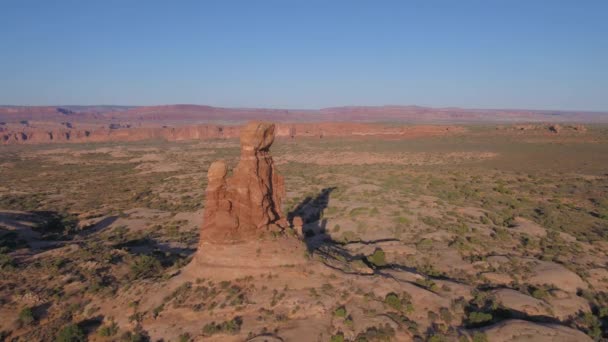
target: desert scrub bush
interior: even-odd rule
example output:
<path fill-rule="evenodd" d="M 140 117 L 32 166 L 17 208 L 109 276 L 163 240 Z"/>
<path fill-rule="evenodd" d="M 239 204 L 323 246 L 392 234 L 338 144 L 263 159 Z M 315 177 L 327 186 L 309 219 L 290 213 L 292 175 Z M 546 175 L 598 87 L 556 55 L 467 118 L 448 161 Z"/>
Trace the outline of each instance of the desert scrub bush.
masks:
<path fill-rule="evenodd" d="M 44 239 L 67 239 L 78 231 L 77 227 L 78 221 L 75 215 L 56 213 L 50 212 L 52 213 L 45 213 L 44 221 L 34 227 L 34 230 L 40 232 Z"/>
<path fill-rule="evenodd" d="M 16 265 L 15 261 L 14 260 L 11 256 L 0 251 L 0 270 L 5 271 L 13 270 Z"/>
<path fill-rule="evenodd" d="M 55 341 L 58 342 L 86 342 L 86 337 L 84 332 L 78 325 L 74 324 L 69 324 L 61 329 L 56 336 Z"/>
<path fill-rule="evenodd" d="M 331 336 L 329 341 L 332 342 L 344 342 L 345 340 L 344 334 L 341 332 L 339 332 Z"/>
<path fill-rule="evenodd" d="M 468 314 L 467 319 L 467 325 L 471 327 L 483 325 L 483 324 L 488 322 L 492 320 L 493 318 L 492 314 L 483 312 L 473 311 Z"/>
<path fill-rule="evenodd" d="M 344 306 L 340 306 L 334 310 L 334 316 L 337 317 L 341 318 L 345 318 L 347 314 L 347 311 L 345 307 Z"/>
<path fill-rule="evenodd" d="M 225 321 L 221 323 L 217 323 L 213 322 L 206 324 L 203 328 L 203 335 L 209 336 L 220 333 L 229 334 L 235 334 L 239 332 L 243 323 L 242 317 L 238 316 L 228 321 Z"/>
<path fill-rule="evenodd" d="M 369 256 L 367 256 L 367 261 L 373 265 L 379 267 L 384 266 L 387 264 L 385 259 L 385 255 L 384 251 L 380 248 L 376 248 L 373 254 Z"/>
<path fill-rule="evenodd" d="M 162 271 L 162 267 L 159 261 L 154 257 L 147 255 L 142 255 L 135 257 L 130 267 L 130 279 L 147 278 L 156 276 Z"/>
<path fill-rule="evenodd" d="M 114 336 L 118 333 L 119 329 L 118 324 L 114 321 L 113 320 L 110 324 L 106 325 L 103 326 L 98 329 L 98 335 L 103 337 L 107 337 Z"/>
<path fill-rule="evenodd" d="M 400 295 L 395 294 L 397 293 L 391 292 L 386 295 L 384 299 L 384 303 L 388 306 L 400 312 L 410 313 L 414 311 L 413 303 L 412 305 L 411 301 L 411 297 L 408 292 L 404 292 Z"/>
<path fill-rule="evenodd" d="M 429 342 L 448 342 L 448 336 L 447 338 L 444 334 L 438 333 L 434 333 L 428 337 L 426 341 Z"/>
<path fill-rule="evenodd" d="M 30 246 L 25 239 L 19 238 L 19 236 L 16 232 L 12 231 L 5 232 L 0 224 L 0 250 L 4 253 L 8 253 L 21 248 L 27 248 Z"/>
<path fill-rule="evenodd" d="M 45 195 L 41 193 L 37 193 L 33 194 L 4 194 L 0 199 L 0 207 L 6 209 L 31 211 L 39 209 L 42 205 L 42 203 L 45 199 Z"/>
<path fill-rule="evenodd" d="M 28 325 L 32 324 L 35 320 L 35 318 L 32 311 L 30 307 L 25 307 L 20 311 L 18 320 L 21 325 Z"/>
<path fill-rule="evenodd" d="M 547 299 L 550 295 L 550 293 L 548 289 L 544 287 L 538 287 L 531 289 L 531 296 L 537 299 L 543 300 Z"/>
<path fill-rule="evenodd" d="M 442 222 L 438 219 L 434 217 L 428 216 L 424 216 L 419 218 L 421 222 L 422 222 L 428 226 L 434 228 L 439 228 L 442 226 Z"/>
<path fill-rule="evenodd" d="M 453 317 L 449 309 L 445 307 L 441 307 L 443 308 L 440 308 L 440 317 L 445 323 L 449 325 L 453 319 Z"/>
<path fill-rule="evenodd" d="M 583 329 L 587 335 L 588 335 L 596 341 L 601 340 L 602 336 L 602 323 L 600 319 L 592 313 L 588 312 L 577 317 L 576 321 Z"/>
<path fill-rule="evenodd" d="M 392 341 L 395 335 L 395 331 L 388 323 L 375 327 L 369 327 L 363 332 L 357 335 L 355 339 L 356 342 L 379 341 Z"/>
<path fill-rule="evenodd" d="M 439 289 L 439 288 L 436 283 L 432 280 L 428 278 L 418 278 L 415 283 L 433 292 L 437 292 Z"/>
<path fill-rule="evenodd" d="M 416 248 L 419 250 L 424 250 L 422 251 L 430 250 L 433 246 L 433 240 L 425 238 L 422 239 L 416 243 Z"/>
<path fill-rule="evenodd" d="M 132 332 L 128 331 L 122 334 L 120 340 L 122 342 L 148 342 L 149 338 L 145 332 L 140 330 L 136 330 Z"/>
<path fill-rule="evenodd" d="M 368 213 L 368 208 L 364 207 L 358 207 L 360 208 L 356 208 L 352 209 L 349 213 L 349 216 L 352 218 Z"/>
<path fill-rule="evenodd" d="M 473 342 L 487 342 L 489 341 L 487 337 L 488 336 L 481 332 L 475 332 L 473 336 Z"/>

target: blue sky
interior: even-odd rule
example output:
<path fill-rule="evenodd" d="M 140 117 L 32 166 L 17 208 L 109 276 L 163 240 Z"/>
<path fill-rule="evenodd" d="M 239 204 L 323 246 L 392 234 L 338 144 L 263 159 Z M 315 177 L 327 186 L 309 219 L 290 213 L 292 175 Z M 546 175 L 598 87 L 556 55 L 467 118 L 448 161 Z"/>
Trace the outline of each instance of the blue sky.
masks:
<path fill-rule="evenodd" d="M 344 105 L 377 105 L 390 104 L 487 108 L 520 108 L 608 110 L 608 1 L 512 0 L 381 1 L 283 0 L 216 1 L 54 0 L 0 0 L 0 104 L 34 105 L 73 104 L 109 104 L 142 105 L 187 103 L 242 107 L 316 108 Z"/>

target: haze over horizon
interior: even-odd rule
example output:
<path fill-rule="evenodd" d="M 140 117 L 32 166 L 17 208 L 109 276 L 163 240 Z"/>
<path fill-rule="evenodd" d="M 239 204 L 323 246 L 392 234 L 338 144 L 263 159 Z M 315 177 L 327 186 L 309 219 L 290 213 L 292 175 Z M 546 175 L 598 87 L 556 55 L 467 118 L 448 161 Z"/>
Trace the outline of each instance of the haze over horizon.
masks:
<path fill-rule="evenodd" d="M 84 2 L 63 0 L 54 2 L 36 1 L 6 2 L 0 5 L 0 39 L 4 47 L 0 60 L 0 104 L 13 105 L 158 105 L 182 103 L 229 107 L 310 109 L 354 105 L 414 105 L 436 107 L 492 108 L 608 111 L 608 42 L 607 1 L 551 1 L 490 3 L 482 1 L 453 2 L 449 1 L 415 2 L 312 1 L 304 3 L 273 1 L 181 2 L 177 5 L 158 1 L 122 1 Z"/>

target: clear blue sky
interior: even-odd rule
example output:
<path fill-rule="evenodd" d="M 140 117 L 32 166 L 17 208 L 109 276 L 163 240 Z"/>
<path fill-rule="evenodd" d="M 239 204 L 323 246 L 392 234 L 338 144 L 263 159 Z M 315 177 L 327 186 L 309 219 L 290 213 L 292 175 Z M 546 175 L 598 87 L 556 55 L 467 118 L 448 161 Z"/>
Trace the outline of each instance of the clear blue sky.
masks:
<path fill-rule="evenodd" d="M 113 104 L 142 105 L 186 103 L 232 106 L 299 108 L 317 108 L 342 105 L 375 105 L 390 104 L 492 108 L 530 108 L 608 110 L 608 1 L 514 0 L 379 1 L 287 0 L 208 1 L 62 0 L 0 0 L 0 104 L 34 105 L 55 104 Z"/>

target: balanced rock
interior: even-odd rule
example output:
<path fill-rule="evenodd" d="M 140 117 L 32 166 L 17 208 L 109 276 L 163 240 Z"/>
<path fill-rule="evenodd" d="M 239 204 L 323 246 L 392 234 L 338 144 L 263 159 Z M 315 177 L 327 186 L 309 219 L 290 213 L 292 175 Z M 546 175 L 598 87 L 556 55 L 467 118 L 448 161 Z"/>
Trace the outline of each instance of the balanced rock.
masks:
<path fill-rule="evenodd" d="M 240 131 L 241 156 L 237 166 L 233 171 L 232 176 L 227 178 L 228 170 L 224 161 L 217 161 L 211 164 L 208 173 L 208 186 L 206 192 L 206 202 L 204 214 L 204 221 L 201 231 L 201 244 L 208 243 L 231 243 L 256 239 L 268 232 L 281 232 L 288 224 L 282 215 L 281 204 L 285 194 L 283 177 L 277 173 L 269 149 L 275 138 L 275 125 L 271 123 L 259 122 L 251 122 Z"/>

